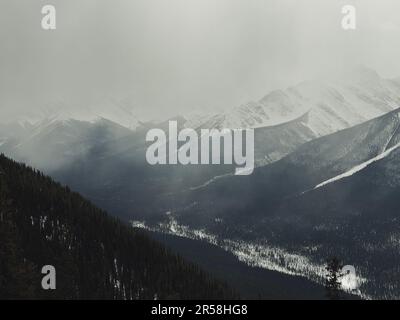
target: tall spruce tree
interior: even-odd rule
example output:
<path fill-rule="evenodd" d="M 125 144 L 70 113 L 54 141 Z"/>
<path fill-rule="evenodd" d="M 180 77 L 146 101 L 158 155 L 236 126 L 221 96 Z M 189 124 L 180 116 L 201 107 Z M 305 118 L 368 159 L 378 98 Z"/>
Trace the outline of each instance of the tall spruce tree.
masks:
<path fill-rule="evenodd" d="M 339 259 L 335 257 L 331 257 L 333 258 L 328 259 L 326 267 L 327 274 L 326 279 L 326 283 L 325 285 L 327 290 L 327 294 L 328 298 L 333 300 L 337 300 L 341 298 L 341 284 L 340 280 L 342 276 L 343 276 L 342 271 L 343 266 Z"/>

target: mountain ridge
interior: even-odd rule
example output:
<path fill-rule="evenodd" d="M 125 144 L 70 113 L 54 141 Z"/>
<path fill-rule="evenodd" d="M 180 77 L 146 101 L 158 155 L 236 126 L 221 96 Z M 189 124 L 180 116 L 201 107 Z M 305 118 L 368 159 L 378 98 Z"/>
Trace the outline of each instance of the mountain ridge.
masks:
<path fill-rule="evenodd" d="M 311 263 L 321 264 L 330 256 L 340 257 L 347 264 L 354 265 L 360 278 L 360 290 L 363 295 L 378 298 L 397 298 L 400 285 L 396 278 L 399 262 L 395 254 L 400 239 L 398 214 L 400 206 L 398 195 L 400 191 L 400 166 L 398 160 L 400 156 L 400 108 L 384 115 L 353 127 L 307 142 L 290 154 L 278 161 L 263 167 L 256 168 L 252 176 L 244 177 L 223 177 L 194 192 L 188 192 L 170 202 L 170 215 L 163 220 L 168 227 L 168 219 L 174 219 L 180 228 L 202 230 L 220 238 L 235 241 L 256 261 L 261 264 L 271 258 L 262 253 L 274 246 L 308 258 Z M 354 170 L 351 175 L 322 184 L 349 171 Z M 287 263 L 284 256 L 282 264 Z M 385 264 L 380 261 L 386 259 Z"/>

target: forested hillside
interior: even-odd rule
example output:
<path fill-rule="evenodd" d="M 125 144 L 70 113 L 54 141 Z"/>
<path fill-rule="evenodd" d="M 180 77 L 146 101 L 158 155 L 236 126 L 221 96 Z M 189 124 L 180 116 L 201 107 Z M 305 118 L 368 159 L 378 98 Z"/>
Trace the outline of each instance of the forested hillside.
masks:
<path fill-rule="evenodd" d="M 234 298 L 238 297 L 226 286 L 215 280 L 195 266 L 186 262 L 140 232 L 109 216 L 76 193 L 72 192 L 39 172 L 10 160 L 1 154 L 0 159 L 0 299 L 40 299 L 45 298 L 64 299 L 169 299 Z M 41 286 L 41 268 L 45 265 L 52 265 L 56 268 L 57 290 L 43 290 Z"/>

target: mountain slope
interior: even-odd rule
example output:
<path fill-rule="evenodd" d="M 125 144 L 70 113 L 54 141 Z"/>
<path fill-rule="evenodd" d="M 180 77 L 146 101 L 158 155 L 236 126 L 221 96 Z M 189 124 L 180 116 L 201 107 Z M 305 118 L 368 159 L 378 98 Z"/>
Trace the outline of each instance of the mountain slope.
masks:
<path fill-rule="evenodd" d="M 67 187 L 63 187 L 38 172 L 0 156 L 0 297 L 5 299 L 16 298 L 91 299 L 152 299 L 156 297 L 160 299 L 170 298 L 185 299 L 216 298 L 235 298 L 234 294 L 222 284 L 216 281 L 193 265 L 187 263 L 141 233 L 133 231 L 132 228 L 110 217 L 77 194 L 70 191 Z M 54 265 L 57 272 L 57 289 L 53 291 L 40 290 L 41 267 L 49 264 Z"/>
<path fill-rule="evenodd" d="M 4 145 L 0 146 L 2 152 L 17 160 L 47 171 L 51 171 L 66 166 L 89 153 L 94 152 L 98 146 L 106 142 L 110 142 L 130 134 L 131 130 L 105 119 L 100 119 L 95 122 L 80 121 L 71 119 L 67 120 L 50 119 L 46 119 L 28 127 L 24 127 L 23 132 L 18 136 L 14 135 L 14 131 L 3 133 Z"/>
<path fill-rule="evenodd" d="M 354 265 L 359 272 L 361 293 L 370 296 L 384 298 L 397 298 L 400 285 L 397 278 L 399 261 L 396 254 L 399 242 L 400 178 L 400 110 L 399 109 L 354 127 L 306 143 L 285 158 L 269 165 L 256 169 L 251 177 L 225 177 L 199 189 L 181 194 L 168 202 L 169 216 L 164 216 L 165 228 L 171 229 L 171 221 L 174 221 L 173 230 L 184 230 L 189 235 L 191 230 L 200 230 L 209 237 L 244 256 L 251 263 L 276 268 L 276 262 L 285 273 L 299 270 L 308 277 L 318 280 L 319 267 L 329 256 L 338 256 L 348 264 Z M 297 262 L 291 263 L 292 255 L 297 255 Z"/>
<path fill-rule="evenodd" d="M 216 115 L 189 118 L 186 126 L 196 128 L 200 127 L 227 128 L 255 128 L 278 125 L 298 118 L 308 112 L 308 119 L 304 124 L 318 137 L 332 133 L 358 124 L 384 114 L 400 106 L 400 83 L 396 80 L 389 80 L 381 78 L 375 71 L 364 67 L 358 67 L 341 74 L 304 82 L 284 90 L 276 90 L 271 92 L 257 102 L 251 102 Z"/>
<path fill-rule="evenodd" d="M 263 190 L 265 198 L 259 200 L 263 203 L 267 202 L 269 192 L 274 198 L 290 196 L 304 192 L 361 164 L 375 157 L 396 146 L 400 141 L 400 108 L 380 117 L 354 127 L 306 143 L 286 157 L 277 162 L 255 170 L 254 174 L 248 177 L 227 177 L 207 186 L 204 191 L 222 199 L 226 196 L 228 202 L 229 192 L 241 189 L 241 197 L 242 203 L 245 201 L 254 202 L 258 190 Z M 219 192 L 226 185 L 230 185 L 229 189 L 223 195 Z M 197 191 L 198 196 L 203 191 Z"/>
<path fill-rule="evenodd" d="M 131 209 L 132 205 L 142 208 L 141 213 L 154 212 L 152 198 L 154 194 L 178 193 L 191 188 L 196 188 L 218 177 L 231 175 L 236 166 L 231 165 L 153 166 L 147 165 L 145 155 L 147 146 L 145 137 L 148 129 L 155 127 L 168 130 L 168 122 L 153 124 L 146 124 L 134 131 L 129 130 L 107 120 L 94 123 L 73 120 L 44 122 L 26 133 L 23 138 L 5 139 L 4 144 L 0 146 L 0 150 L 11 157 L 43 170 L 60 181 L 74 188 L 99 205 L 121 216 L 128 216 L 132 214 Z M 255 157 L 257 165 L 264 165 L 278 160 L 304 143 L 315 138 L 315 134 L 304 125 L 308 118 L 308 113 L 296 119 L 281 125 L 255 129 Z M 185 119 L 176 117 L 180 127 L 184 127 Z"/>

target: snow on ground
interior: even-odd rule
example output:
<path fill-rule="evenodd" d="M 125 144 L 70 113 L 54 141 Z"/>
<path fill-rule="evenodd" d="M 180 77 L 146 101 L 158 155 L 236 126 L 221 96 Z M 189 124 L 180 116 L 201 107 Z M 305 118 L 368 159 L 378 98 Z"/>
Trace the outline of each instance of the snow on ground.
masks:
<path fill-rule="evenodd" d="M 393 150 L 397 149 L 400 145 L 400 143 L 399 143 L 373 158 L 369 159 L 369 160 L 362 163 L 339 175 L 325 181 L 321 183 L 314 187 L 314 189 L 320 188 L 321 187 L 333 182 L 340 180 L 344 178 L 349 177 L 358 172 L 364 169 L 371 164 L 382 159 L 383 159 L 389 155 Z"/>
<path fill-rule="evenodd" d="M 270 245 L 267 240 L 261 240 L 256 243 L 239 240 L 226 239 L 222 239 L 215 235 L 210 233 L 203 229 L 199 230 L 189 228 L 188 226 L 180 225 L 176 219 L 169 214 L 169 221 L 165 223 L 161 223 L 156 227 L 150 227 L 141 221 L 131 221 L 132 226 L 155 232 L 159 232 L 190 239 L 204 241 L 217 246 L 235 255 L 239 261 L 243 262 L 250 266 L 262 268 L 294 276 L 301 276 L 320 284 L 324 284 L 326 275 L 325 266 L 311 261 L 308 257 L 276 247 Z M 367 281 L 362 275 L 358 274 L 357 275 L 347 276 L 342 280 L 342 289 L 361 296 L 364 298 L 370 298 L 359 290 L 359 286 Z"/>

